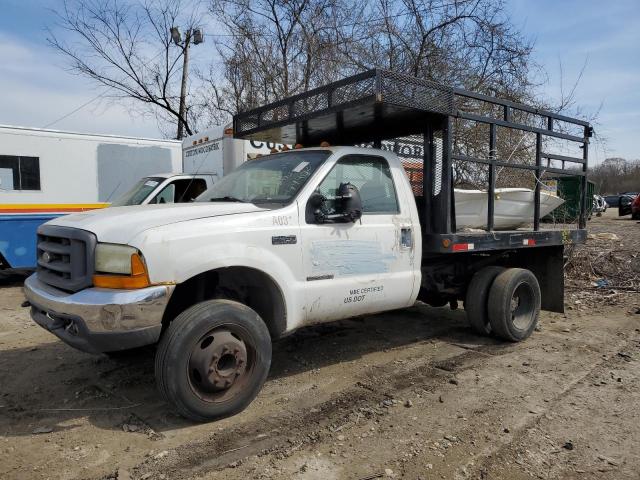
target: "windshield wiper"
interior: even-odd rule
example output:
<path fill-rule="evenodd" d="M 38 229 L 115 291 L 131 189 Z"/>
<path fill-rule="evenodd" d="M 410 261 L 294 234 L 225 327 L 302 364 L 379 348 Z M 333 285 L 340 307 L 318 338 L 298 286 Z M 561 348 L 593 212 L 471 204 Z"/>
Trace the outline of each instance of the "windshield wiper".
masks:
<path fill-rule="evenodd" d="M 225 196 L 221 197 L 215 197 L 210 199 L 209 201 L 213 202 L 214 201 L 235 202 L 246 203 L 250 203 L 247 201 L 236 197 L 230 196 Z"/>

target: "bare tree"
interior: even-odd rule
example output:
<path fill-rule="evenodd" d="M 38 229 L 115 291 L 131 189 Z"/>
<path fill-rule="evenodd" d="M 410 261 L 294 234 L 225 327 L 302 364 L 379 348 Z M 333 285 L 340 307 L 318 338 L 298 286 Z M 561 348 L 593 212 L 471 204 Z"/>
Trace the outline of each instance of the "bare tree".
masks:
<path fill-rule="evenodd" d="M 211 12 L 224 28 L 217 45 L 222 65 L 214 65 L 205 77 L 211 89 L 205 93 L 214 121 L 220 123 L 238 111 L 293 94 L 333 81 L 345 74 L 345 64 L 339 55 L 337 30 L 363 7 L 346 0 L 211 0 Z"/>
<path fill-rule="evenodd" d="M 187 134 L 192 134 L 195 129 L 194 122 L 198 117 L 191 107 L 182 119 L 179 114 L 181 69 L 184 49 L 173 44 L 171 39 L 170 28 L 178 25 L 186 29 L 195 26 L 195 8 L 184 0 L 146 0 L 142 3 L 127 3 L 116 0 L 65 0 L 56 12 L 57 26 L 49 30 L 48 40 L 51 46 L 66 57 L 73 72 L 86 76 L 105 88 L 104 95 L 123 101 L 129 106 L 141 106 L 144 111 L 154 113 L 160 125 L 167 123 L 176 124 L 182 121 Z"/>
<path fill-rule="evenodd" d="M 341 52 L 348 62 L 362 69 L 379 66 L 440 83 L 521 102 L 531 103 L 535 85 L 532 73 L 538 69 L 531 59 L 532 44 L 510 23 L 502 0 L 371 0 L 364 21 L 354 24 L 351 34 L 355 42 L 344 41 L 341 45 Z M 467 156 L 485 158 L 489 157 L 488 144 L 489 131 L 486 126 L 466 121 L 457 121 L 455 125 L 454 150 Z M 534 161 L 531 144 L 524 133 L 502 130 L 498 136 L 498 158 L 516 161 Z M 488 175 L 486 166 L 465 162 L 455 162 L 453 176 L 456 185 L 485 189 Z M 470 112 L 490 116 L 495 115 L 490 104 L 468 99 L 457 106 Z M 512 171 L 503 172 L 498 181 L 513 182 Z M 519 184 L 531 183 L 531 178 L 517 180 Z"/>
<path fill-rule="evenodd" d="M 595 182 L 598 192 L 602 194 L 615 194 L 623 192 L 637 192 L 640 188 L 640 160 L 627 160 L 623 158 L 616 157 L 605 159 L 602 163 L 592 168 L 590 179 Z"/>
<path fill-rule="evenodd" d="M 532 45 L 509 21 L 502 0 L 369 0 L 357 21 L 338 29 L 339 33 L 346 35 L 339 44 L 341 54 L 347 62 L 360 69 L 383 67 L 422 78 L 486 93 L 521 99 L 531 83 L 529 72 L 532 66 L 531 53 Z"/>

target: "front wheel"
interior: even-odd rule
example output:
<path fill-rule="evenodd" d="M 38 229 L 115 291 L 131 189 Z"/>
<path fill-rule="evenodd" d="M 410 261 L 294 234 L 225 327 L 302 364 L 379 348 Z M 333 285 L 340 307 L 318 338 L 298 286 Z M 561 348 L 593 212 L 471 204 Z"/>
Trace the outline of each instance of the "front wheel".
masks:
<path fill-rule="evenodd" d="M 236 414 L 248 406 L 260 391 L 267 377 L 270 368 L 272 348 L 270 335 L 264 322 L 256 312 L 241 303 L 225 300 L 210 300 L 193 306 L 178 315 L 163 334 L 156 354 L 155 375 L 159 390 L 165 399 L 174 406 L 181 415 L 196 421 L 207 421 Z"/>
<path fill-rule="evenodd" d="M 537 279 L 531 271 L 519 268 L 510 268 L 499 274 L 495 279 L 490 289 L 488 301 L 488 314 L 492 332 L 498 337 L 505 340 L 516 342 L 526 339 L 533 331 L 537 325 L 541 304 L 541 293 Z"/>

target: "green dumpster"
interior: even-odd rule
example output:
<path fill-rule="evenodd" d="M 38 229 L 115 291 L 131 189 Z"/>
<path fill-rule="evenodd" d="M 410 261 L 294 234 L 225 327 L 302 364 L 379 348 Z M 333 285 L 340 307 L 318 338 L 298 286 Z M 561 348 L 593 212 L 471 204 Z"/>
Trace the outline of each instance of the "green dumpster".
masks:
<path fill-rule="evenodd" d="M 572 223 L 577 221 L 580 211 L 580 202 L 581 180 L 581 176 L 561 176 L 553 179 L 557 184 L 557 195 L 561 198 L 565 200 L 564 204 L 554 210 L 543 219 L 549 221 L 565 223 Z M 587 180 L 587 217 L 591 217 L 593 206 L 593 196 L 595 192 L 595 183 Z"/>

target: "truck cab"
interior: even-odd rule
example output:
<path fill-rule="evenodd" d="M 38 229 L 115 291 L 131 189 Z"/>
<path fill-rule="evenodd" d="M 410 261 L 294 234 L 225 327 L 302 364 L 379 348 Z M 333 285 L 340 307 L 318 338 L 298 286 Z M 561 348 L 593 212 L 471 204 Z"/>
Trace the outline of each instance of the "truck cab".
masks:
<path fill-rule="evenodd" d="M 396 154 L 352 146 L 291 150 L 247 162 L 200 195 L 196 202 L 185 204 L 154 202 L 144 205 L 111 208 L 61 217 L 42 226 L 38 234 L 38 271 L 24 283 L 35 321 L 74 347 L 91 353 L 111 352 L 157 342 L 187 307 L 224 298 L 225 315 L 243 317 L 249 309 L 262 319 L 246 328 L 259 340 L 277 338 L 305 325 L 413 305 L 420 289 L 421 242 L 418 213 L 407 177 Z M 249 362 L 248 342 L 239 343 L 230 332 L 225 332 L 223 345 L 213 345 L 221 352 L 229 346 L 240 352 L 229 364 L 235 366 Z M 204 366 L 193 366 L 201 380 L 206 376 Z M 340 189 L 345 185 L 353 186 L 347 197 Z M 202 391 L 217 391 L 212 383 Z M 252 332 L 258 324 L 263 329 Z"/>

